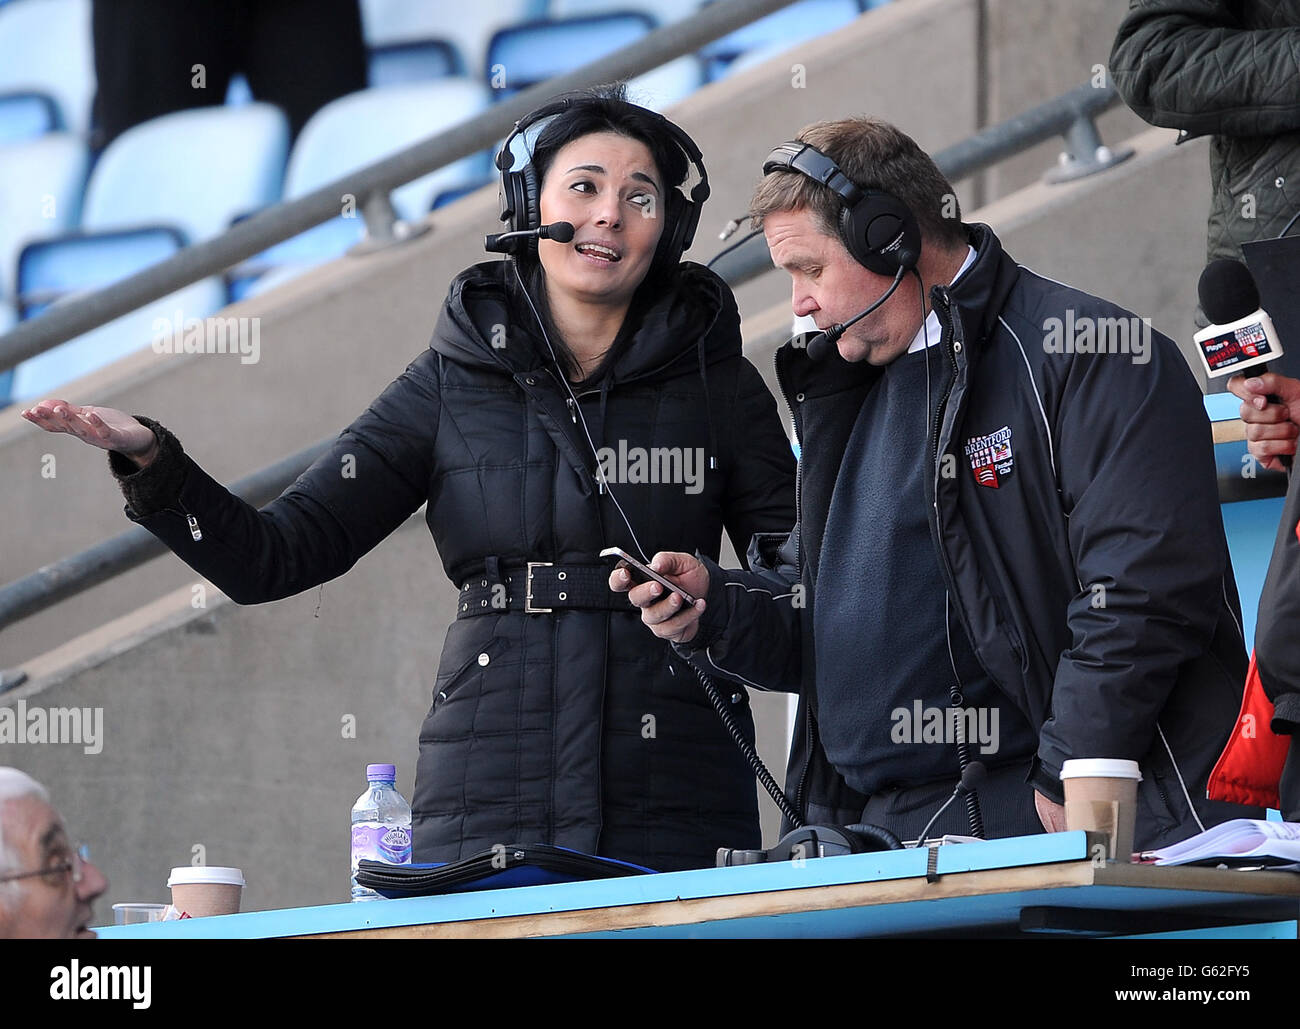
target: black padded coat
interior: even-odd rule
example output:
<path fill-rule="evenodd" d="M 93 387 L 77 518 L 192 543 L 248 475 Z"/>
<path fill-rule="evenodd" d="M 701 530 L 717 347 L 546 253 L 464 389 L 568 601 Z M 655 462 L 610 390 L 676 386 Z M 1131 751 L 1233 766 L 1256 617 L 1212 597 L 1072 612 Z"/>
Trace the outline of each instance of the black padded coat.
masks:
<path fill-rule="evenodd" d="M 174 436 L 150 421 L 163 444 L 160 458 L 140 473 L 119 454 L 109 456 L 128 501 L 126 512 L 241 605 L 285 598 L 341 575 L 427 501 L 425 518 L 447 574 L 458 587 L 481 582 L 492 557 L 502 569 L 530 561 L 599 565 L 602 547 L 637 549 L 612 500 L 595 482 L 596 458 L 537 334 L 536 320 L 504 290 L 505 261 L 474 266 L 454 279 L 431 344 L 282 496 L 258 511 L 232 495 L 182 452 Z M 645 628 L 633 608 L 531 614 L 512 606 L 459 614 L 448 630 L 421 740 L 412 809 L 415 861 L 448 861 L 502 844 L 544 842 L 668 869 L 711 865 L 716 847 L 759 845 L 755 781 L 687 664 Z M 647 557 L 659 550 L 698 551 L 717 557 L 724 527 L 741 555 L 754 532 L 787 531 L 794 525 L 794 458 L 774 401 L 755 368 L 743 357 L 736 302 L 720 278 L 688 262 L 644 314 L 602 381 L 577 397 L 594 445 L 616 455 L 605 470 Z M 692 452 L 676 483 L 638 482 L 637 449 Z M 724 692 L 747 736 L 754 735 L 746 691 L 732 686 Z"/>
<path fill-rule="evenodd" d="M 1208 222 L 1207 260 L 1241 257 L 1240 244 L 1293 231 L 1295 214 L 1300 211 L 1300 109 L 1294 101 L 1297 63 L 1300 59 L 1300 0 L 1129 0 L 1129 11 L 1117 33 L 1108 64 L 1117 89 L 1134 112 L 1153 125 L 1183 130 L 1182 140 L 1209 134 L 1212 199 Z"/>

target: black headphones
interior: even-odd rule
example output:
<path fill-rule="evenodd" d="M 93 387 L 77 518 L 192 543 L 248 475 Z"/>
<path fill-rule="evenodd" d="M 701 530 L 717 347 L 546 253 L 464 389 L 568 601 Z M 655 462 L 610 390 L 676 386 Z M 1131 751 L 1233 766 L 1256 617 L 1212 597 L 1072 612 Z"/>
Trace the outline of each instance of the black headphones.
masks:
<path fill-rule="evenodd" d="M 921 252 L 921 233 L 914 214 L 906 204 L 889 193 L 862 188 L 846 176 L 835 161 L 810 144 L 796 140 L 782 143 L 770 153 L 763 166 L 764 176 L 780 169 L 799 172 L 826 186 L 841 198 L 842 204 L 838 226 L 842 240 L 850 254 L 871 272 L 891 277 L 915 267 Z"/>
<path fill-rule="evenodd" d="M 539 195 L 540 187 L 532 159 L 533 141 L 526 134 L 528 129 L 542 121 L 586 105 L 630 109 L 642 117 L 649 116 L 681 149 L 699 173 L 699 182 L 694 185 L 688 199 L 677 186 L 665 185 L 666 221 L 653 259 L 652 270 L 664 270 L 676 265 L 693 241 L 703 203 L 711 193 L 700 149 L 683 130 L 658 113 L 615 98 L 567 97 L 542 106 L 519 121 L 496 155 L 495 163 L 500 173 L 501 220 L 506 223 L 506 232 L 537 230 L 541 224 Z M 536 238 L 519 237 L 502 243 L 507 252 L 516 255 L 536 251 Z M 525 153 L 515 154 L 512 145 L 518 137 Z"/>

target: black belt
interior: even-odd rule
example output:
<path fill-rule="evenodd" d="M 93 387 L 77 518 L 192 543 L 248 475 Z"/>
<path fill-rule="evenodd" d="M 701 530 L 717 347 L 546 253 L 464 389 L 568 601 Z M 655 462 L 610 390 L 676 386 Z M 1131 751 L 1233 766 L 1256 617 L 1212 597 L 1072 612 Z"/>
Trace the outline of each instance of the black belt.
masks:
<path fill-rule="evenodd" d="M 610 590 L 608 583 L 613 566 L 609 564 L 564 564 L 536 561 L 513 565 L 502 565 L 490 559 L 482 575 L 462 584 L 457 607 L 457 618 L 516 611 L 534 614 L 573 609 L 615 610 L 626 611 L 632 608 L 626 595 Z"/>

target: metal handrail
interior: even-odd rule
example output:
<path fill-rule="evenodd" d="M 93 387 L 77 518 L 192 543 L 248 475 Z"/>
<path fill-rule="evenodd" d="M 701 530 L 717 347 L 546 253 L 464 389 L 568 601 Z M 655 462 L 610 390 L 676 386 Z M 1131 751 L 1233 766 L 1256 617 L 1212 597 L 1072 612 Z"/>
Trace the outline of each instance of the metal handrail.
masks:
<path fill-rule="evenodd" d="M 1091 118 L 1120 101 L 1110 84 L 1102 87 L 1083 86 L 985 130 L 934 156 L 935 162 L 951 181 L 965 177 L 1055 135 L 1063 135 L 1075 149 L 1069 158 L 1088 169 L 1084 174 L 1109 168 L 1128 155 L 1120 151 L 1103 152 Z M 143 529 L 137 527 L 78 554 L 62 559 L 0 589 L 0 630 L 81 591 L 140 564 L 166 549 Z M 274 498 L 333 442 L 333 436 L 234 484 L 232 492 L 249 494 L 244 498 L 255 505 Z M 720 261 L 714 268 L 734 287 L 774 268 L 765 242 L 760 235 Z M 428 169 L 415 165 L 414 152 L 444 138 L 448 134 L 399 154 L 416 177 Z M 1077 153 L 1079 140 L 1097 139 L 1092 153 Z M 14 684 L 0 679 L 0 693 Z M 553 88 L 549 85 L 540 93 L 550 95 Z"/>
<path fill-rule="evenodd" d="M 37 318 L 22 322 L 0 338 L 0 372 L 133 310 L 226 269 L 339 214 L 342 195 L 354 195 L 363 209 L 384 208 L 388 191 L 499 142 L 519 118 L 557 93 L 640 74 L 697 49 L 796 0 L 722 0 L 679 22 L 662 27 L 633 44 L 573 71 L 526 89 L 468 121 L 342 177 L 302 197 L 263 210 L 238 223 L 218 237 L 197 244 L 113 284 L 54 306 Z"/>
<path fill-rule="evenodd" d="M 67 598 L 126 572 L 167 551 L 167 546 L 141 526 L 135 526 L 85 550 L 42 567 L 34 572 L 0 588 L 0 629 L 27 617 Z M 257 508 L 276 498 L 335 441 L 332 435 L 233 483 L 229 491 Z"/>

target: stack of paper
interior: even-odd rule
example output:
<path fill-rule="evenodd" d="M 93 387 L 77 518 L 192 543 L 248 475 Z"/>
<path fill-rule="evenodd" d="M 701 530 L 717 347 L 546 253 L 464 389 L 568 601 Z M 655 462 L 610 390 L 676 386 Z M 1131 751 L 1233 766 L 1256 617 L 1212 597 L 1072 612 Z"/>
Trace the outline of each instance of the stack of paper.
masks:
<path fill-rule="evenodd" d="M 1226 864 L 1247 864 L 1300 870 L 1300 823 L 1282 822 L 1248 819 L 1235 819 L 1224 822 L 1188 839 L 1161 849 L 1142 853 L 1142 858 L 1160 865 L 1175 865 L 1197 863 Z"/>

